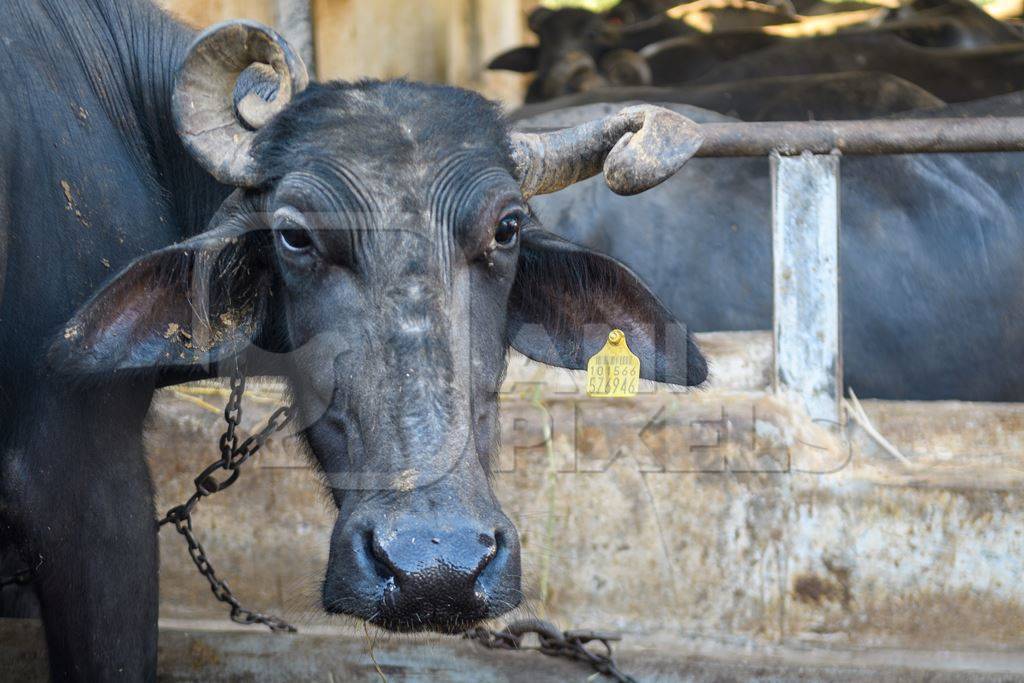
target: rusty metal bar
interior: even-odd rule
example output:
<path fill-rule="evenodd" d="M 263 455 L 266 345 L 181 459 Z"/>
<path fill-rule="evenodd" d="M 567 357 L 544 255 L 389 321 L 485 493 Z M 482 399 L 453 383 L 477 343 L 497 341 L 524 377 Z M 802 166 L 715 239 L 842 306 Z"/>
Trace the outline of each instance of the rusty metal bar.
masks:
<path fill-rule="evenodd" d="M 836 149 L 846 155 L 861 155 L 962 152 L 1024 151 L 1024 117 L 991 117 L 850 121 L 723 123 L 704 123 L 700 128 L 706 139 L 696 156 L 709 157 L 765 156 L 774 152 L 786 156 L 797 155 L 804 151 L 825 155 Z"/>

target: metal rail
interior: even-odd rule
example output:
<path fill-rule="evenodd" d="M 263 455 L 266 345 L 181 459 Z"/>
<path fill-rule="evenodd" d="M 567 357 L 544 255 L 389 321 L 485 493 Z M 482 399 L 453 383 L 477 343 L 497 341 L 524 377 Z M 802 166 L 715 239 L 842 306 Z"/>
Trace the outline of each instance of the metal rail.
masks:
<path fill-rule="evenodd" d="M 695 156 L 707 157 L 765 156 L 775 152 L 785 156 L 797 155 L 805 151 L 823 155 L 837 150 L 846 155 L 867 155 L 921 153 L 1024 151 L 1024 117 L 950 118 L 848 121 L 703 123 L 699 126 L 706 139 Z"/>
<path fill-rule="evenodd" d="M 696 156 L 706 157 L 769 156 L 771 161 L 773 257 L 773 367 L 774 391 L 789 394 L 801 400 L 811 418 L 822 424 L 841 425 L 843 389 L 839 251 L 840 209 L 840 155 L 861 155 L 1024 151 L 1024 117 L 992 117 L 851 121 L 739 123 L 707 123 L 699 126 L 705 140 Z"/>

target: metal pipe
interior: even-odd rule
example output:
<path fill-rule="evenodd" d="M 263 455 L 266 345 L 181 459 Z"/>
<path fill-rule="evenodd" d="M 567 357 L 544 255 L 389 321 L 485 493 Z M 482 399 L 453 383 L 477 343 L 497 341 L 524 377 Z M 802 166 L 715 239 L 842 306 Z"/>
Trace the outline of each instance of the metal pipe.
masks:
<path fill-rule="evenodd" d="M 312 80 L 316 80 L 317 76 L 315 57 L 315 48 L 312 0 L 276 0 L 276 28 L 303 60 Z"/>
<path fill-rule="evenodd" d="M 846 155 L 860 155 L 967 152 L 1024 151 L 1024 117 L 954 118 L 846 121 L 704 123 L 699 126 L 706 139 L 695 156 L 708 157 L 764 156 L 774 152 L 787 156 L 797 155 L 805 151 L 823 155 L 837 150 Z"/>

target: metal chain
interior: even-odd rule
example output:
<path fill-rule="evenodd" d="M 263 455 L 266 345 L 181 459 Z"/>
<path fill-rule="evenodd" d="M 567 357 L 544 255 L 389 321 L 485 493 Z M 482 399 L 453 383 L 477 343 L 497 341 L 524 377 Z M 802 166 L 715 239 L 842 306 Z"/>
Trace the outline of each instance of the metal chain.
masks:
<path fill-rule="evenodd" d="M 535 650 L 549 656 L 563 658 L 586 663 L 594 670 L 620 683 L 636 683 L 636 679 L 620 671 L 614 659 L 611 643 L 622 639 L 619 634 L 580 630 L 561 631 L 551 623 L 538 619 L 525 619 L 508 624 L 504 629 L 499 631 L 478 627 L 465 632 L 462 637 L 472 640 L 489 649 L 516 650 Z M 539 646 L 524 645 L 524 636 L 536 634 Z M 586 645 L 592 642 L 597 642 L 604 646 L 604 652 L 595 651 Z"/>
<path fill-rule="evenodd" d="M 230 379 L 230 395 L 223 415 L 228 426 L 219 441 L 221 457 L 206 467 L 194 481 L 195 491 L 186 502 L 170 509 L 159 523 L 160 528 L 169 523 L 186 539 L 189 553 L 200 574 L 209 582 L 211 590 L 216 599 L 230 606 L 230 617 L 234 622 L 245 625 L 262 624 L 274 632 L 296 632 L 295 627 L 281 619 L 244 608 L 224 580 L 218 577 L 202 545 L 193 532 L 193 514 L 199 501 L 228 488 L 237 481 L 243 465 L 262 448 L 271 437 L 285 428 L 293 418 L 293 406 L 283 407 L 274 412 L 260 431 L 239 443 L 237 431 L 242 415 L 242 402 L 246 381 L 241 367 L 237 365 Z M 228 474 L 219 480 L 215 476 L 220 469 Z"/>
<path fill-rule="evenodd" d="M 224 580 L 218 577 L 202 545 L 193 532 L 193 514 L 199 501 L 232 486 L 238 479 L 242 466 L 261 449 L 272 436 L 285 428 L 293 418 L 293 406 L 283 407 L 274 412 L 260 431 L 239 443 L 237 429 L 241 421 L 242 405 L 246 381 L 241 367 L 237 366 L 230 380 L 230 395 L 223 415 L 228 426 L 219 441 L 221 457 L 206 467 L 194 481 L 195 491 L 183 504 L 171 508 L 159 522 L 159 528 L 171 523 L 186 540 L 189 553 L 200 574 L 207 580 L 216 599 L 230 606 L 230 617 L 234 622 L 245 625 L 262 624 L 274 632 L 297 632 L 296 628 L 284 620 L 243 607 Z M 535 650 L 548 656 L 563 658 L 587 664 L 595 671 L 621 683 L 636 683 L 636 679 L 622 672 L 615 662 L 611 643 L 621 640 L 620 634 L 580 630 L 559 631 L 552 623 L 537 619 L 523 619 L 509 624 L 500 631 L 478 627 L 464 632 L 463 637 L 490 649 L 515 650 Z M 9 585 L 25 585 L 34 579 L 42 561 L 41 555 L 37 562 L 9 577 L 0 577 L 0 590 Z M 524 638 L 531 633 L 537 636 L 538 646 L 524 645 Z M 587 647 L 592 642 L 600 643 L 605 650 L 601 652 Z M 218 481 L 214 476 L 221 469 L 228 474 Z"/>

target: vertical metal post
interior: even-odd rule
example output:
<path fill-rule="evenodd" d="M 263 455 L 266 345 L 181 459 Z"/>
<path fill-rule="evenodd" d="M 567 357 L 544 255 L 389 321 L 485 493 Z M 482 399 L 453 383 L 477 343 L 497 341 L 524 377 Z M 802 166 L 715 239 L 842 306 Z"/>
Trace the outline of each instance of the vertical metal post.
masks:
<path fill-rule="evenodd" d="M 799 395 L 813 420 L 839 423 L 842 380 L 838 255 L 839 206 L 839 157 L 835 155 L 814 155 L 806 152 L 800 156 L 782 156 L 774 152 L 771 157 L 772 187 L 774 319 L 774 391 Z"/>
<path fill-rule="evenodd" d="M 316 80 L 316 73 L 312 0 L 276 0 L 276 28 L 289 43 L 305 63 L 311 79 Z"/>

